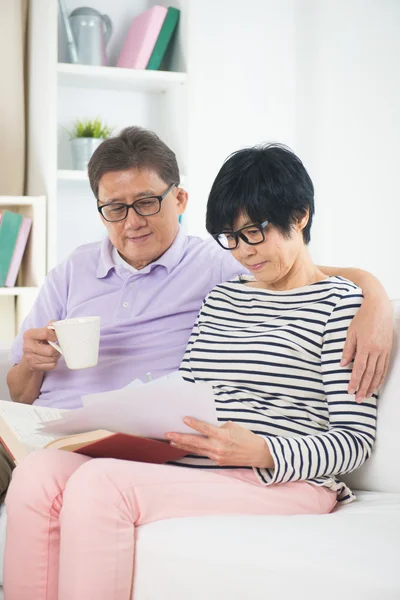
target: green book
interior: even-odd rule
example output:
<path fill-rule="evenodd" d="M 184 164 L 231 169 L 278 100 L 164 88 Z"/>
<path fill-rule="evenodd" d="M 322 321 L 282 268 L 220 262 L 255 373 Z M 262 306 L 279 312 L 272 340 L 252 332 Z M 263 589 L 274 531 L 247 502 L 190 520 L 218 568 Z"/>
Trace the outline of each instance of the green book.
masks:
<path fill-rule="evenodd" d="M 178 9 L 172 7 L 168 7 L 167 14 L 165 18 L 158 37 L 146 68 L 148 70 L 159 70 L 161 63 L 177 25 L 179 20 L 180 12 Z"/>
<path fill-rule="evenodd" d="M 13 255 L 23 217 L 22 215 L 9 211 L 5 210 L 2 215 L 0 226 L 0 287 L 4 287 L 10 265 Z"/>

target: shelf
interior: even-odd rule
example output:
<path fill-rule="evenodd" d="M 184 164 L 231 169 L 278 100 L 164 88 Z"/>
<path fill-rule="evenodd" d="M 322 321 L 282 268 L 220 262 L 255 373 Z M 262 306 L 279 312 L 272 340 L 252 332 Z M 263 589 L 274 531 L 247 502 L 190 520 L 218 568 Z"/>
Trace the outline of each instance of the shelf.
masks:
<path fill-rule="evenodd" d="M 16 206 L 14 207 L 23 206 L 41 205 L 45 206 L 45 196 L 0 196 L 0 206 Z"/>
<path fill-rule="evenodd" d="M 86 171 L 74 170 L 57 170 L 57 179 L 60 181 L 83 182 L 88 181 L 88 176 Z"/>
<path fill-rule="evenodd" d="M 0 287 L 0 296 L 19 296 L 31 294 L 37 292 L 39 288 L 37 287 L 14 287 L 10 288 L 6 287 Z"/>
<path fill-rule="evenodd" d="M 185 84 L 187 80 L 186 73 L 121 68 L 115 67 L 80 65 L 65 63 L 57 63 L 58 85 L 83 88 L 95 88 L 106 90 L 140 92 L 150 92 L 161 93 Z"/>

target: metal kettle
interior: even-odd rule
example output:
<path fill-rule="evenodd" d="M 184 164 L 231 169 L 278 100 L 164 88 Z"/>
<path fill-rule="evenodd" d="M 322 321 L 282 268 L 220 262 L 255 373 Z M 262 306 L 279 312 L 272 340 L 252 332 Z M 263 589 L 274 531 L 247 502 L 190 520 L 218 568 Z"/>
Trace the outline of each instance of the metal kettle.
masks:
<path fill-rule="evenodd" d="M 72 61 L 79 64 L 94 65 L 107 65 L 106 46 L 112 34 L 112 23 L 108 15 L 102 14 L 93 8 L 87 7 L 81 7 L 72 11 L 68 19 L 71 34 L 68 38 L 69 45 L 75 45 L 75 52 L 70 52 Z"/>

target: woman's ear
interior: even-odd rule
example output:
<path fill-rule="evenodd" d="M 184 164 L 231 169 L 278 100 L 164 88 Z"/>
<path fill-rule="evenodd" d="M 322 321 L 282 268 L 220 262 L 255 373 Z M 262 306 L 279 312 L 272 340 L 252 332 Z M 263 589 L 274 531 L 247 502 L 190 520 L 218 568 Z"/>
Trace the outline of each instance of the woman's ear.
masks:
<path fill-rule="evenodd" d="M 309 211 L 307 210 L 304 214 L 304 215 L 299 218 L 296 225 L 296 231 L 301 232 L 306 226 L 309 220 Z"/>

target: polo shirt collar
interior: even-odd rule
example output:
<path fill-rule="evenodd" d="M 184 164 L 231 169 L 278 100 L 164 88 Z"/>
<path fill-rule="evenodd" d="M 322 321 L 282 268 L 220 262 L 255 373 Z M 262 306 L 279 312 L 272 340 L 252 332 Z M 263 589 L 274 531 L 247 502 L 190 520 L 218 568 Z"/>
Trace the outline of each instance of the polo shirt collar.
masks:
<path fill-rule="evenodd" d="M 178 232 L 170 248 L 160 257 L 156 261 L 151 263 L 142 269 L 138 271 L 137 275 L 149 273 L 157 266 L 161 266 L 165 268 L 168 274 L 178 265 L 182 258 L 187 244 L 187 237 L 183 232 L 181 226 L 179 226 Z M 101 244 L 100 253 L 96 274 L 96 278 L 103 278 L 107 276 L 110 270 L 116 266 L 112 257 L 112 245 L 110 240 L 107 236 Z"/>

